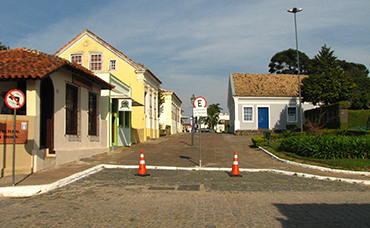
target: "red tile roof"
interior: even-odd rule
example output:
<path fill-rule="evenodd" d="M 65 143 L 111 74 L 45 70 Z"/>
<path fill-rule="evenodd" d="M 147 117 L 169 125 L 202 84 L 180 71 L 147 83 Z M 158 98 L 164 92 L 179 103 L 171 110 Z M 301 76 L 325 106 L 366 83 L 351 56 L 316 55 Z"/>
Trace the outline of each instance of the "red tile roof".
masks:
<path fill-rule="evenodd" d="M 0 51 L 0 80 L 34 79 L 40 79 L 61 68 L 66 68 L 73 71 L 76 71 L 86 78 L 102 86 L 103 89 L 111 89 L 115 87 L 100 78 L 93 74 L 94 73 L 82 66 L 59 57 L 48 54 L 35 50 L 24 48 L 18 48 L 14 49 L 4 50 Z"/>
<path fill-rule="evenodd" d="M 149 69 L 142 66 L 137 63 L 131 59 L 115 48 L 93 33 L 87 29 L 86 29 L 83 31 L 74 38 L 69 42 L 57 51 L 54 55 L 59 55 L 63 51 L 69 46 L 75 42 L 79 37 L 85 34 L 88 34 L 95 38 L 97 40 L 105 45 L 114 52 L 116 53 L 125 59 L 132 64 L 139 68 L 149 72 L 161 85 L 162 83 Z"/>
<path fill-rule="evenodd" d="M 282 74 L 252 74 L 236 73 L 232 74 L 233 79 L 233 83 L 235 91 L 236 96 L 262 97 L 293 97 L 298 96 L 299 89 L 298 82 L 298 75 Z M 301 80 L 306 77 L 308 75 L 301 75 Z"/>

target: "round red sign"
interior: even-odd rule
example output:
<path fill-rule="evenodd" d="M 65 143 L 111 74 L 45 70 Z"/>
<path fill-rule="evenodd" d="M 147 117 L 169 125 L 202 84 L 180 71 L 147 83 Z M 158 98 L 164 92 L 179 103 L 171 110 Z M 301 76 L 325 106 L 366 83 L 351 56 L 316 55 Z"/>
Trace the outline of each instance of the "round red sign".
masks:
<path fill-rule="evenodd" d="M 22 107 L 24 105 L 25 101 L 25 97 L 22 91 L 15 89 L 13 89 L 8 92 L 5 97 L 5 102 L 8 107 L 12 109 L 18 109 Z"/>

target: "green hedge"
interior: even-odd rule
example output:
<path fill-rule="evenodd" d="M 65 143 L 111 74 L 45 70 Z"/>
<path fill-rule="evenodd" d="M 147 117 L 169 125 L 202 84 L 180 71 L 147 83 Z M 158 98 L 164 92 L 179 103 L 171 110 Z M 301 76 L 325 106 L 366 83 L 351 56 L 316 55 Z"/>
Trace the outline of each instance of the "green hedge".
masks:
<path fill-rule="evenodd" d="M 370 159 L 370 135 L 364 135 L 362 136 L 299 136 L 289 137 L 282 140 L 279 149 L 280 150 L 297 154 L 301 156 L 308 157 L 323 159 L 346 159 L 350 158 L 365 159 Z"/>
<path fill-rule="evenodd" d="M 265 141 L 267 141 L 267 139 L 265 137 L 261 136 L 259 137 L 253 137 L 252 140 L 253 144 L 257 147 L 262 146 Z"/>
<path fill-rule="evenodd" d="M 349 128 L 354 127 L 365 127 L 367 126 L 367 122 L 370 117 L 370 110 L 348 110 L 348 126 Z"/>

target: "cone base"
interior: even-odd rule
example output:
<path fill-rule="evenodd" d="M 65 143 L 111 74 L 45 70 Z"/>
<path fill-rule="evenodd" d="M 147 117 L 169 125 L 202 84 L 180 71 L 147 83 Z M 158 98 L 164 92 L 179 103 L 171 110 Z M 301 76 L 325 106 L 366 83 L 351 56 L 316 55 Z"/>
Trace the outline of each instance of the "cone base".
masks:
<path fill-rule="evenodd" d="M 241 174 L 237 175 L 229 174 L 230 177 L 242 177 L 242 175 Z"/>
<path fill-rule="evenodd" d="M 135 176 L 142 176 L 142 177 L 146 176 L 150 176 L 150 174 L 135 174 Z"/>

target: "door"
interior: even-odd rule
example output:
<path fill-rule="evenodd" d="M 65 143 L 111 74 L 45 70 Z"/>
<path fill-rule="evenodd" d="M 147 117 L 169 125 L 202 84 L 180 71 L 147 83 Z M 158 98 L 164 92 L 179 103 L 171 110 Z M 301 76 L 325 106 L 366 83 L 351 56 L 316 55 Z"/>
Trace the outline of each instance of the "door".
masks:
<path fill-rule="evenodd" d="M 54 147 L 54 89 L 52 81 L 49 76 L 41 81 L 40 95 L 41 99 L 41 103 L 40 126 L 40 148 L 45 148 L 49 149 L 49 154 L 55 154 Z"/>
<path fill-rule="evenodd" d="M 269 129 L 269 115 L 268 108 L 266 107 L 261 107 L 263 108 L 258 108 L 258 129 Z"/>

